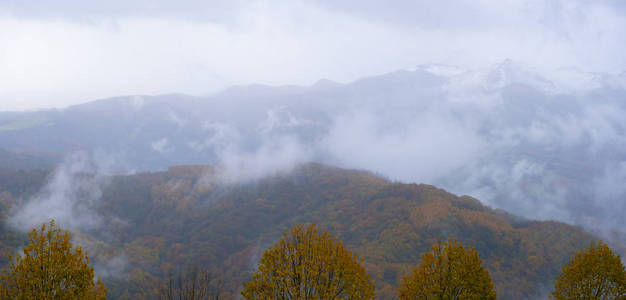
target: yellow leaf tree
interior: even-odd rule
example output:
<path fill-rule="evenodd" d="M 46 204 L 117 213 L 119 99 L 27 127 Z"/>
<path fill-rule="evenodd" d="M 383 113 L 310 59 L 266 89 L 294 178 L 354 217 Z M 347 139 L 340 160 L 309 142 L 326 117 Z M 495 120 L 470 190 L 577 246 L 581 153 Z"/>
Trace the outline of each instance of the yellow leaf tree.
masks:
<path fill-rule="evenodd" d="M 626 273 L 624 267 L 618 254 L 614 254 L 610 248 L 605 243 L 592 244 L 592 246 L 579 252 L 568 262 L 563 266 L 561 272 L 554 283 L 555 289 L 550 297 L 554 299 L 626 299 Z"/>
<path fill-rule="evenodd" d="M 341 241 L 336 240 L 327 232 L 319 233 L 313 224 L 307 227 L 296 225 L 289 234 L 285 233 L 279 242 L 265 251 L 259 263 L 258 268 L 251 281 L 244 283 L 242 294 L 245 299 L 374 299 L 374 286 L 369 276 L 361 265 L 358 258 L 344 247 Z"/>
<path fill-rule="evenodd" d="M 423 254 L 420 265 L 414 269 L 410 276 L 405 276 L 400 287 L 399 299 L 496 299 L 496 293 L 488 271 L 482 267 L 482 262 L 476 251 L 471 248 L 464 248 L 461 243 L 451 238 L 446 243 L 438 239 L 429 252 Z"/>
<path fill-rule="evenodd" d="M 29 244 L 23 250 L 23 254 L 13 257 L 9 256 L 10 265 L 0 275 L 0 296 L 4 299 L 105 299 L 106 289 L 99 278 L 94 284 L 94 270 L 89 264 L 89 259 L 87 254 L 80 246 L 74 247 L 71 242 L 69 233 L 56 227 L 54 221 L 50 221 L 49 225 L 43 224 L 38 232 L 35 228 L 28 234 Z"/>

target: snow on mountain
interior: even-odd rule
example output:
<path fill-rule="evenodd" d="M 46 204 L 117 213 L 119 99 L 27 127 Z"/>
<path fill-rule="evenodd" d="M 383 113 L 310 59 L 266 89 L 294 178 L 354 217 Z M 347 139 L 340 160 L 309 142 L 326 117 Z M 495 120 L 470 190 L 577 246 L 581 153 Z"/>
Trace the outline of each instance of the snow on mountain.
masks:
<path fill-rule="evenodd" d="M 22 113 L 0 113 L 0 147 L 13 151 L 67 153 L 78 150 L 101 153 L 112 153 L 128 164 L 127 170 L 154 170 L 177 164 L 213 164 L 229 171 L 231 181 L 249 180 L 311 160 L 345 167 L 371 170 L 395 180 L 436 184 L 456 193 L 477 196 L 493 207 L 502 208 L 523 216 L 544 219 L 556 219 L 593 228 L 612 229 L 626 227 L 626 221 L 611 211 L 626 211 L 626 191 L 610 178 L 615 174 L 624 174 L 622 167 L 626 161 L 626 88 L 626 74 L 599 74 L 570 68 L 544 72 L 507 60 L 488 69 L 471 70 L 451 66 L 432 64 L 365 78 L 345 84 L 322 80 L 309 87 L 252 85 L 232 88 L 208 97 L 192 97 L 176 94 L 156 96 L 132 96 L 100 100 L 57 111 Z M 595 209 L 580 210 L 583 205 Z"/>

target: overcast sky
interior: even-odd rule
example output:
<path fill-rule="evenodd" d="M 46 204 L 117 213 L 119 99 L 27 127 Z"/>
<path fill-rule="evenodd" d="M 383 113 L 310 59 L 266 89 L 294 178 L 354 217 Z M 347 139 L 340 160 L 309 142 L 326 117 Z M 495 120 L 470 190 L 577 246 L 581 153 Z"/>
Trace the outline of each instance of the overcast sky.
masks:
<path fill-rule="evenodd" d="M 277 1 L 199 0 L 160 1 L 156 0 L 110 0 L 104 1 L 62 0 L 50 1 L 0 0 L 0 111 L 60 107 L 104 97 L 133 94 L 185 93 L 195 95 L 206 95 L 232 84 L 311 84 L 323 77 L 342 82 L 426 63 L 441 63 L 470 68 L 486 67 L 508 58 L 541 70 L 551 70 L 564 67 L 596 72 L 619 73 L 626 69 L 626 6 L 623 1 L 582 0 L 526 1 L 513 0 L 437 1 L 386 1 L 364 0 Z"/>

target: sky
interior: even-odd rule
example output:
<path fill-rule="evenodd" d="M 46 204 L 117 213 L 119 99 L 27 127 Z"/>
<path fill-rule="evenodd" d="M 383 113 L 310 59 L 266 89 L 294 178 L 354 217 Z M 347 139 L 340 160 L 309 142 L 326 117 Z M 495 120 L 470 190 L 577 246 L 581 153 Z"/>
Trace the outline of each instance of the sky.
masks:
<path fill-rule="evenodd" d="M 509 59 L 546 71 L 564 68 L 615 74 L 626 70 L 626 56 L 623 51 L 626 40 L 626 6 L 623 1 L 585 0 L 411 1 L 337 0 L 299 1 L 182 0 L 178 1 L 119 0 L 99 1 L 69 0 L 47 1 L 0 0 L 0 111 L 63 107 L 96 99 L 121 95 L 177 93 L 207 95 L 229 86 L 255 83 L 274 85 L 294 84 L 309 85 L 323 78 L 344 82 L 428 63 L 441 63 L 468 68 L 482 68 Z"/>

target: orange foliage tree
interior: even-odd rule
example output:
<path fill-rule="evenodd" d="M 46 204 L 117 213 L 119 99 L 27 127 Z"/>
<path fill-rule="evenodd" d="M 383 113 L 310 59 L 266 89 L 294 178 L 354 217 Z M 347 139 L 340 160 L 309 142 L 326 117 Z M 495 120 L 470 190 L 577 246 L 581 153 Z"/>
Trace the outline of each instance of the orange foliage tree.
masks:
<path fill-rule="evenodd" d="M 431 251 L 423 254 L 420 265 L 414 269 L 410 276 L 405 276 L 400 287 L 399 299 L 496 299 L 496 293 L 488 271 L 482 267 L 482 262 L 476 251 L 471 248 L 464 248 L 461 243 L 451 239 L 445 242 L 438 239 L 436 243 L 432 246 Z"/>
<path fill-rule="evenodd" d="M 94 270 L 89 264 L 88 254 L 79 246 L 74 248 L 70 240 L 69 232 L 57 228 L 52 220 L 49 225 L 43 224 L 39 231 L 33 229 L 28 235 L 30 244 L 23 249 L 23 255 L 14 257 L 9 256 L 10 266 L 4 269 L 0 277 L 0 296 L 4 299 L 105 299 L 106 289 L 99 278 L 94 284 Z"/>
<path fill-rule="evenodd" d="M 258 268 L 251 281 L 244 283 L 242 294 L 245 299 L 374 299 L 374 286 L 365 270 L 360 264 L 358 258 L 344 247 L 341 241 L 336 240 L 327 232 L 319 233 L 315 226 L 311 225 L 306 228 L 298 224 L 287 234 L 286 232 L 277 244 L 265 251 L 259 263 Z"/>
<path fill-rule="evenodd" d="M 590 247 L 579 252 L 568 262 L 563 267 L 554 284 L 555 288 L 551 296 L 552 299 L 626 299 L 626 273 L 619 255 L 614 254 L 610 248 L 605 244 L 601 242 L 596 245 L 592 244 Z"/>

